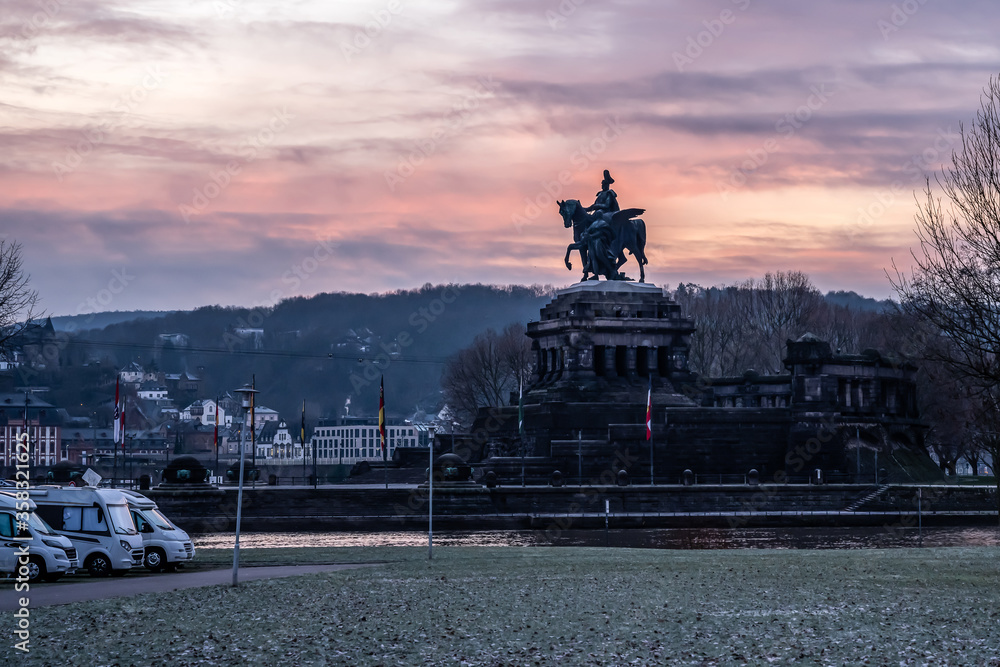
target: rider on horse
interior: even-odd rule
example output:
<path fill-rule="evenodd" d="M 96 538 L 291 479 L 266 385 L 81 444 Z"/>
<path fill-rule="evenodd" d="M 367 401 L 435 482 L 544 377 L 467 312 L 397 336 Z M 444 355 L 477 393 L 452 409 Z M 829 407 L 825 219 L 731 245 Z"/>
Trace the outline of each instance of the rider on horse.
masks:
<path fill-rule="evenodd" d="M 620 210 L 615 191 L 610 189 L 610 185 L 614 183 L 614 179 L 610 175 L 609 170 L 605 169 L 603 174 L 602 187 L 601 191 L 597 193 L 595 203 L 591 206 L 584 209 L 589 212 L 594 212 L 598 215 L 605 212 L 612 213 L 616 212 Z"/>

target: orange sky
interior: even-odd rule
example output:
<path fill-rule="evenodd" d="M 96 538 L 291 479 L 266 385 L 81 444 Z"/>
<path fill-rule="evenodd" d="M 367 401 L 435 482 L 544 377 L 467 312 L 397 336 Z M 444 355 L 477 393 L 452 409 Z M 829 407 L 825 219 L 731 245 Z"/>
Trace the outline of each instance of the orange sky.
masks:
<path fill-rule="evenodd" d="M 973 120 L 981 89 L 999 66 L 1000 7 L 988 2 L 901 4 L 856 1 L 728 0 L 697 2 L 566 0 L 303 2 L 285 6 L 243 0 L 191 3 L 53 0 L 41 10 L 32 3 L 2 2 L 0 235 L 21 243 L 34 284 L 50 314 L 88 313 L 98 295 L 102 309 L 172 309 L 212 304 L 259 305 L 290 296 L 327 291 L 375 292 L 451 281 L 566 285 L 579 278 L 561 264 L 570 233 L 562 227 L 550 190 L 592 204 L 605 167 L 612 172 L 621 206 L 647 208 L 649 280 L 658 284 L 731 282 L 775 270 L 804 270 L 822 290 L 846 289 L 881 298 L 891 293 L 883 272 L 893 259 L 905 266 L 913 236 L 914 193 L 956 147 L 958 124 Z M 116 274 L 128 276 L 122 289 L 108 290 Z"/>

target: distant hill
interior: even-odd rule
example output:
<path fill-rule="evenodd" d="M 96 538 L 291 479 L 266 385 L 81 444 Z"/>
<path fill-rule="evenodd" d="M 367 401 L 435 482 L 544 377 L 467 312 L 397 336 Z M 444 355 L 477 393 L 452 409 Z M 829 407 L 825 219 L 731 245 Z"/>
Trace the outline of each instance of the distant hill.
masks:
<path fill-rule="evenodd" d="M 498 331 L 510 323 L 534 321 L 556 291 L 550 286 L 426 285 L 421 288 L 380 294 L 327 293 L 288 299 L 268 308 L 208 306 L 189 311 L 131 311 L 53 318 L 53 324 L 64 331 L 73 323 L 73 336 L 61 353 L 61 377 L 49 380 L 59 386 L 60 405 L 88 404 L 92 399 L 76 395 L 89 368 L 115 369 L 134 361 L 148 369 L 170 373 L 186 372 L 203 380 L 199 395 L 174 396 L 180 409 L 193 399 L 211 397 L 242 386 L 255 377 L 260 404 L 273 408 L 294 423 L 304 399 L 309 420 L 340 415 L 349 399 L 351 415 L 372 416 L 377 415 L 379 379 L 384 375 L 387 415 L 398 418 L 441 409 L 440 376 L 447 360 L 489 327 Z M 826 294 L 827 301 L 859 310 L 882 311 L 892 304 L 841 291 Z"/>
<path fill-rule="evenodd" d="M 177 311 L 136 311 L 109 311 L 87 314 L 64 316 L 54 316 L 50 318 L 56 331 L 80 331 L 94 329 L 102 329 L 110 325 L 142 319 L 151 319 L 162 318 Z"/>
<path fill-rule="evenodd" d="M 551 287 L 465 285 L 429 286 L 377 295 L 330 293 L 287 299 L 270 308 L 205 307 L 190 311 L 157 313 L 155 318 L 134 317 L 93 331 L 80 330 L 63 352 L 63 366 L 119 368 L 133 361 L 166 373 L 186 372 L 203 379 L 202 398 L 241 387 L 255 375 L 260 404 L 276 409 L 284 416 L 294 419 L 305 399 L 309 417 L 340 415 L 349 397 L 352 415 L 377 415 L 379 378 L 384 374 L 387 413 L 397 418 L 440 408 L 440 377 L 445 361 L 487 328 L 501 329 L 511 323 L 536 319 L 554 291 Z M 181 409 L 190 397 L 184 396 L 178 402 Z"/>
<path fill-rule="evenodd" d="M 824 297 L 827 302 L 859 311 L 886 312 L 894 308 L 894 302 L 888 299 L 884 300 L 878 300 L 860 295 L 852 291 L 840 291 L 828 291 Z"/>

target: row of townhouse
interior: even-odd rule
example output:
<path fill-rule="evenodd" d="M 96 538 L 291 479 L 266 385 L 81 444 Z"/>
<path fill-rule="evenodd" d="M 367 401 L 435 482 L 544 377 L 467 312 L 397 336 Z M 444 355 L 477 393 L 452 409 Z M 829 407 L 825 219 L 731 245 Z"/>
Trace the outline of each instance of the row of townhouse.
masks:
<path fill-rule="evenodd" d="M 271 465 L 302 463 L 303 459 L 312 461 L 314 453 L 318 464 L 342 464 L 351 465 L 363 461 L 379 461 L 383 459 L 377 418 L 342 417 L 335 419 L 321 419 L 311 431 L 302 435 L 300 423 L 290 424 L 283 419 L 270 420 L 259 426 L 253 443 L 256 447 L 256 460 Z M 427 447 L 428 432 L 426 425 L 406 423 L 390 423 L 386 425 L 387 437 L 387 458 L 391 459 L 398 448 Z M 228 458 L 238 457 L 242 441 L 245 456 L 253 455 L 249 428 L 238 422 L 220 434 L 221 453 Z"/>
<path fill-rule="evenodd" d="M 60 449 L 62 417 L 55 407 L 32 394 L 18 393 L 2 393 L 0 397 L 0 464 L 4 467 L 12 467 L 17 465 L 18 442 L 23 434 L 27 432 L 32 466 L 52 466 L 60 460 Z M 27 417 L 27 428 L 25 428 L 25 417 Z"/>

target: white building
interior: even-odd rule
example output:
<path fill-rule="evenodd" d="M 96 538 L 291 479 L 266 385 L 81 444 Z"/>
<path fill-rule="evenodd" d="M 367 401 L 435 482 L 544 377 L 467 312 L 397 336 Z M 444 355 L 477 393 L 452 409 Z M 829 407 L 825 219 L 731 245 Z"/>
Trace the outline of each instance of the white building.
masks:
<path fill-rule="evenodd" d="M 199 420 L 204 426 L 214 426 L 216 422 L 216 411 L 218 411 L 218 422 L 220 426 L 224 425 L 227 426 L 231 425 L 233 416 L 227 413 L 224 406 L 211 399 L 204 399 L 195 401 L 180 412 L 180 418 L 185 421 Z"/>
<path fill-rule="evenodd" d="M 167 388 L 162 386 L 151 383 L 147 383 L 142 385 L 137 392 L 137 397 L 141 399 L 150 400 L 168 400 L 168 392 Z"/>
<path fill-rule="evenodd" d="M 257 428 L 262 424 L 271 421 L 278 421 L 279 417 L 278 412 L 264 406 L 255 406 L 255 408 L 251 411 L 254 416 L 253 420 Z M 250 424 L 249 412 L 246 418 L 246 423 Z"/>
<path fill-rule="evenodd" d="M 277 459 L 278 463 L 285 461 L 302 460 L 302 447 L 293 435 L 287 423 L 283 420 L 265 422 L 259 431 L 256 442 L 258 459 L 264 458 L 269 459 Z"/>
<path fill-rule="evenodd" d="M 138 386 L 142 384 L 145 378 L 145 373 L 143 368 L 136 362 L 132 362 L 120 371 L 120 378 L 123 383 L 132 384 Z M 151 380 L 155 381 L 155 377 Z"/>
<path fill-rule="evenodd" d="M 353 464 L 363 460 L 372 461 L 382 461 L 378 424 L 329 424 L 322 420 L 314 430 L 310 446 L 315 442 L 315 450 L 317 454 L 317 464 Z M 406 425 L 387 425 L 387 458 L 391 459 L 396 447 L 418 447 L 418 430 L 414 425 Z"/>
<path fill-rule="evenodd" d="M 20 352 L 16 351 L 13 351 L 8 353 L 0 353 L 0 371 L 7 371 L 15 369 L 20 366 L 21 360 Z"/>

